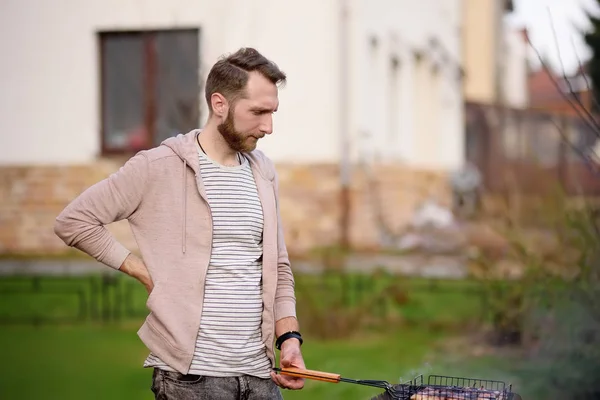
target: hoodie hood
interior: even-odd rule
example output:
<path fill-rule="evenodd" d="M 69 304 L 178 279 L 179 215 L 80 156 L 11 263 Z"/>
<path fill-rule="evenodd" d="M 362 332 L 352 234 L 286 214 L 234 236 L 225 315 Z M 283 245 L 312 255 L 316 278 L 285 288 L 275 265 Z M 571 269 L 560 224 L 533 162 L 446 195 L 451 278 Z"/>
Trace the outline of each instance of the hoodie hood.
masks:
<path fill-rule="evenodd" d="M 199 169 L 199 161 L 196 142 L 196 138 L 203 131 L 200 129 L 195 129 L 185 134 L 179 134 L 173 137 L 168 138 L 161 142 L 161 146 L 169 147 L 173 152 L 181 158 L 185 165 L 189 165 L 197 176 Z M 265 179 L 272 182 L 275 178 L 275 172 L 273 163 L 259 150 L 255 150 L 251 152 L 243 153 L 245 157 L 249 160 L 253 169 L 257 172 Z"/>
<path fill-rule="evenodd" d="M 185 255 L 186 250 L 187 212 L 187 194 L 186 175 L 188 172 L 188 165 L 194 173 L 200 194 L 206 202 L 208 202 L 206 194 L 199 170 L 199 158 L 197 148 L 197 136 L 201 133 L 202 129 L 196 129 L 184 134 L 179 134 L 163 141 L 160 145 L 170 148 L 182 161 L 183 165 L 181 178 L 182 196 L 182 206 L 183 210 L 182 217 L 182 251 Z M 275 171 L 273 163 L 258 149 L 248 153 L 242 153 L 250 162 L 251 167 L 254 173 L 264 179 L 273 183 L 275 179 Z"/>

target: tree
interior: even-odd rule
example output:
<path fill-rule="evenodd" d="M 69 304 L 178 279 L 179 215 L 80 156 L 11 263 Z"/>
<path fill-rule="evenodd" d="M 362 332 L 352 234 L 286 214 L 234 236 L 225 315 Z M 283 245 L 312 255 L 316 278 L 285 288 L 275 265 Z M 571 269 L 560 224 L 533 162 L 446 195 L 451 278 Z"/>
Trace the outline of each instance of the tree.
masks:
<path fill-rule="evenodd" d="M 591 29 L 583 35 L 585 42 L 591 51 L 592 55 L 588 63 L 586 71 L 590 78 L 590 84 L 594 101 L 593 100 L 592 111 L 596 113 L 600 112 L 597 105 L 600 104 L 600 18 L 595 16 L 588 12 L 587 11 L 587 16 L 591 25 Z M 596 0 L 599 6 L 600 6 L 600 0 Z"/>

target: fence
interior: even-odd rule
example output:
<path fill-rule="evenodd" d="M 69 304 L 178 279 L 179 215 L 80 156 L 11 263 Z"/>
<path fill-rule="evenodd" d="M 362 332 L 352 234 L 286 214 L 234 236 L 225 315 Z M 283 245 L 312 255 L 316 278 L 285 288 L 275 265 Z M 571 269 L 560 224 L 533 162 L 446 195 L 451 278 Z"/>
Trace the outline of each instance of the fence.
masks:
<path fill-rule="evenodd" d="M 488 318 L 482 286 L 476 282 L 460 280 L 446 280 L 427 278 L 412 278 L 389 274 L 304 274 L 296 274 L 296 290 L 299 312 L 306 327 L 325 328 L 317 319 L 323 318 L 324 324 L 328 324 L 343 313 L 347 313 L 345 317 L 352 319 L 366 313 L 380 322 L 392 314 L 401 313 L 405 321 L 411 323 L 454 322 L 461 320 L 479 321 Z M 45 325 L 118 322 L 123 320 L 144 318 L 148 312 L 145 304 L 147 295 L 141 284 L 125 275 L 106 274 L 90 276 L 8 276 L 0 279 L 0 325 Z"/>
<path fill-rule="evenodd" d="M 600 195 L 600 176 L 594 174 L 593 169 L 600 170 L 597 157 L 599 145 L 598 134 L 582 119 L 533 110 L 519 110 L 468 102 L 466 109 L 466 151 L 467 159 L 479 168 L 484 179 L 485 188 L 488 192 L 495 193 L 516 189 L 524 193 L 543 194 L 560 187 L 568 194 L 592 196 Z M 595 158 L 595 161 L 585 161 L 581 154 Z"/>
<path fill-rule="evenodd" d="M 137 318 L 145 316 L 147 312 L 143 298 L 144 289 L 140 284 L 132 279 L 115 275 L 105 275 L 85 277 L 24 276 L 4 277 L 0 280 L 0 324 L 4 325 L 17 324 L 37 325 L 82 323 L 87 321 L 106 322 L 117 321 L 128 318 Z"/>

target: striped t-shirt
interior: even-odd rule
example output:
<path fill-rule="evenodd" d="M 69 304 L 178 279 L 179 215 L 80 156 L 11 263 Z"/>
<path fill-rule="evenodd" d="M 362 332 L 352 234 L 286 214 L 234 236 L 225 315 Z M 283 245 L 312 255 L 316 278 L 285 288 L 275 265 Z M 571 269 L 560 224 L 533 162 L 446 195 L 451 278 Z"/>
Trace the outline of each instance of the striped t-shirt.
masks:
<path fill-rule="evenodd" d="M 198 147 L 200 162 L 200 171 L 211 210 L 213 223 L 213 242 L 211 258 L 206 278 L 202 317 L 190 374 L 225 377 L 246 374 L 265 378 L 269 377 L 270 365 L 261 333 L 262 309 L 262 249 L 263 215 L 260 201 L 249 161 L 242 156 L 241 165 L 230 167 L 220 165 L 210 159 Z M 145 361 L 145 366 L 171 369 L 152 354 Z"/>

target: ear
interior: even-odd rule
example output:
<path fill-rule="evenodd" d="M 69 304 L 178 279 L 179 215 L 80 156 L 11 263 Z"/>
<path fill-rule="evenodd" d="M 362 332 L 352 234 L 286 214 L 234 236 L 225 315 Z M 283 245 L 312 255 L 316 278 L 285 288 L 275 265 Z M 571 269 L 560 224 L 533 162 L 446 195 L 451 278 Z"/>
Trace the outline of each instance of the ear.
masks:
<path fill-rule="evenodd" d="M 222 94 L 218 93 L 213 93 L 211 96 L 211 104 L 214 115 L 220 118 L 225 118 L 228 112 L 229 104 L 226 98 Z"/>

